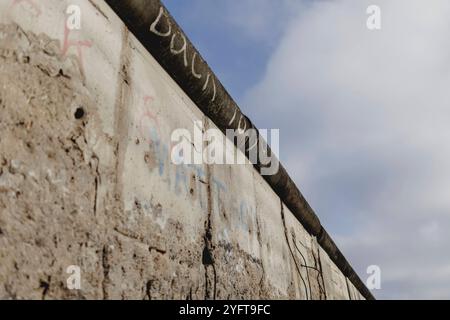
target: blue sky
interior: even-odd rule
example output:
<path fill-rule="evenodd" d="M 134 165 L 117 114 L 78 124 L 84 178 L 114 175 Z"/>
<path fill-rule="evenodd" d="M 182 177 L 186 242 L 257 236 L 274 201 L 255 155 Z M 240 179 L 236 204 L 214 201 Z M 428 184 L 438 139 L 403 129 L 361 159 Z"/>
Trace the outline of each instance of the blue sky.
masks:
<path fill-rule="evenodd" d="M 271 55 L 276 49 L 284 29 L 294 14 L 290 9 L 300 7 L 297 0 L 281 0 L 276 6 L 274 1 L 264 0 L 247 0 L 243 1 L 233 0 L 229 1 L 223 0 L 191 0 L 187 1 L 171 0 L 165 0 L 164 3 L 168 9 L 212 68 L 226 88 L 237 102 L 241 102 L 248 90 L 262 78 Z"/>
<path fill-rule="evenodd" d="M 318 1 L 304 0 L 164 0 L 165 4 L 246 114 L 261 128 L 279 128 L 281 132 L 281 160 L 326 227 L 364 280 L 367 266 L 374 264 L 382 268 L 382 290 L 373 293 L 380 298 L 450 298 L 450 232 L 450 50 L 450 0 L 322 0 Z M 366 27 L 366 8 L 372 4 L 380 5 L 382 15 L 382 30 L 370 32 Z"/>

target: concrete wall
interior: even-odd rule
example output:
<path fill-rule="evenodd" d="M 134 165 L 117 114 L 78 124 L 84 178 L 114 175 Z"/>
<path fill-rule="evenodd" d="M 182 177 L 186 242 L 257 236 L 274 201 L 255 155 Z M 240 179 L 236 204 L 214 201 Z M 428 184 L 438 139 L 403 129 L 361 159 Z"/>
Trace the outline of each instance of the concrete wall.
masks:
<path fill-rule="evenodd" d="M 362 299 L 360 294 L 292 214 L 252 165 L 208 165 L 176 166 L 170 162 L 170 135 L 174 129 L 183 128 L 193 133 L 196 120 L 202 122 L 202 130 L 215 127 L 127 29 L 122 22 L 102 0 L 0 0 L 0 298 L 172 299 L 272 298 L 277 299 Z M 73 3 L 82 8 L 82 30 L 71 31 L 66 28 L 66 8 Z M 82 290 L 68 290 L 66 268 L 71 265 L 81 266 Z"/>

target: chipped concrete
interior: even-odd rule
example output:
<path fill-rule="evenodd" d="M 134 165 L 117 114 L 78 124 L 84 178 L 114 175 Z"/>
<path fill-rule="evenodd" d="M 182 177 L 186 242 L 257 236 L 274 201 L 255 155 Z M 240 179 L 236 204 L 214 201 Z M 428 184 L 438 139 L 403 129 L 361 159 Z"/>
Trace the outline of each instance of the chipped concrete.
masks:
<path fill-rule="evenodd" d="M 64 29 L 65 11 L 69 1 L 53 0 L 38 1 L 36 9 L 24 3 L 13 6 L 9 0 L 0 0 L 0 180 L 0 299 L 262 299 L 358 299 L 362 297 L 282 202 L 252 165 L 227 166 L 221 165 L 176 166 L 170 162 L 170 136 L 173 129 L 182 128 L 192 132 L 196 121 L 202 121 L 205 129 L 215 127 L 136 39 L 102 0 L 78 0 L 69 2 L 80 5 L 85 16 L 82 29 L 69 35 L 84 45 L 81 56 L 76 48 L 67 46 Z M 71 264 L 81 268 L 81 290 L 68 290 L 66 283 L 69 276 L 65 271 Z"/>
<path fill-rule="evenodd" d="M 0 125 L 1 138 L 0 143 L 0 224 L 2 232 L 0 239 L 0 298 L 35 298 L 78 297 L 79 293 L 66 291 L 64 273 L 67 266 L 78 264 L 85 270 L 85 297 L 101 297 L 98 287 L 101 280 L 96 274 L 101 265 L 98 254 L 102 251 L 101 244 L 106 241 L 105 227 L 96 215 L 100 174 L 98 158 L 90 142 L 92 137 L 102 134 L 98 126 L 97 107 L 85 88 L 78 67 L 69 61 L 60 59 L 58 55 L 58 43 L 42 34 L 38 35 L 22 30 L 17 24 L 0 25 L 0 32 L 3 36 L 0 42 L 0 70 L 2 79 L 0 89 L 1 112 Z M 107 186 L 108 173 L 104 172 L 103 177 Z"/>

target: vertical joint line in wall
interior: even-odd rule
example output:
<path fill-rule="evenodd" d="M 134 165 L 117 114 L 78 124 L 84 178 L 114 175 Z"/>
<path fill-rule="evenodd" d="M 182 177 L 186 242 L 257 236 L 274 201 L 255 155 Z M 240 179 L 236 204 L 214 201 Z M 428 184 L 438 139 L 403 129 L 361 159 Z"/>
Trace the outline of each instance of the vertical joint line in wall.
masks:
<path fill-rule="evenodd" d="M 297 243 L 295 239 L 291 239 L 293 240 L 293 243 L 297 251 L 300 255 L 303 260 L 304 264 L 300 266 L 303 267 L 304 267 L 306 271 L 306 274 L 308 283 L 310 299 L 312 299 L 312 292 L 310 279 L 309 274 L 309 268 L 311 268 L 312 267 L 308 266 L 307 262 L 304 256 L 299 248 L 298 249 Z"/>
<path fill-rule="evenodd" d="M 98 193 L 98 183 L 99 185 L 98 178 L 99 180 L 98 176 L 96 176 L 94 182 L 95 186 L 94 197 L 94 208 L 93 206 L 94 216 L 98 215 L 97 214 L 97 209 Z"/>
<path fill-rule="evenodd" d="M 252 179 L 253 183 L 252 184 L 253 188 L 252 193 L 254 194 L 255 208 L 255 218 L 257 230 L 257 238 L 260 250 L 260 256 L 262 256 L 261 249 L 263 247 L 263 243 L 261 231 L 261 227 L 258 213 L 259 211 L 258 203 L 256 194 L 255 180 L 256 182 L 255 174 L 255 170 L 252 170 Z M 266 277 L 266 272 L 264 267 L 264 263 L 261 261 L 260 265 L 261 265 L 262 272 L 262 276 L 260 280 L 260 284 L 262 290 L 263 289 L 264 281 Z M 232 122 L 231 120 L 230 124 L 230 126 Z"/>
<path fill-rule="evenodd" d="M 120 56 L 120 62 L 116 90 L 114 125 L 116 140 L 115 139 L 116 147 L 116 180 L 115 193 L 118 194 L 119 186 L 121 183 L 120 179 L 122 170 L 125 153 L 126 141 L 128 137 L 128 117 L 126 105 L 130 94 L 130 81 L 129 72 L 131 49 L 129 42 L 129 32 L 126 26 L 123 26 L 122 35 L 122 46 Z"/>
<path fill-rule="evenodd" d="M 309 300 L 308 293 L 308 289 L 305 281 L 301 273 L 301 271 L 300 267 L 299 267 L 293 251 L 290 245 L 288 234 L 288 232 L 285 219 L 283 202 L 280 197 L 281 210 L 281 214 L 284 230 L 285 236 L 289 250 L 295 265 L 297 271 L 304 286 L 306 295 L 306 299 Z"/>
<path fill-rule="evenodd" d="M 109 297 L 107 286 L 109 282 L 109 273 L 110 267 L 108 255 L 108 250 L 107 245 L 103 245 L 102 256 L 102 262 L 101 260 L 103 271 L 102 290 L 103 296 L 103 300 L 107 300 Z"/>
<path fill-rule="evenodd" d="M 321 283 L 319 281 L 319 287 L 322 292 L 323 290 L 324 297 L 326 301 L 327 299 L 327 294 L 325 286 L 325 282 L 323 276 L 323 269 L 320 256 L 320 250 L 318 247 L 317 253 L 319 269 L 320 269 L 320 273 L 318 275 L 321 279 L 322 280 Z"/>
<path fill-rule="evenodd" d="M 130 94 L 128 68 L 129 70 L 130 58 L 129 32 L 125 24 L 122 27 L 122 45 L 120 55 L 119 71 L 117 75 L 116 92 L 114 110 L 114 124 L 113 122 L 114 136 L 113 141 L 115 145 L 115 179 L 113 189 L 115 201 L 119 202 L 119 207 L 121 207 L 122 196 L 121 187 L 122 183 L 121 179 L 125 154 L 126 141 L 128 137 L 128 116 L 126 107 L 126 103 Z M 110 282 L 110 265 L 108 244 L 103 245 L 102 257 L 103 279 L 102 283 L 103 299 L 109 299 L 108 289 L 107 287 Z"/>
<path fill-rule="evenodd" d="M 345 282 L 346 286 L 349 299 L 349 300 L 353 300 L 352 297 L 350 289 L 348 282 L 349 282 L 347 276 L 345 280 Z"/>
<path fill-rule="evenodd" d="M 217 284 L 217 276 L 214 259 L 212 252 L 213 247 L 212 244 L 212 228 L 211 221 L 213 210 L 211 183 L 212 176 L 211 169 L 210 165 L 206 164 L 207 195 L 207 218 L 205 222 L 204 248 L 202 254 L 202 262 L 204 266 L 205 270 L 205 301 L 210 297 L 208 286 L 209 279 L 208 274 L 208 267 L 211 266 L 213 270 L 214 279 L 213 280 L 213 300 L 216 300 Z M 203 120 L 204 126 L 203 130 L 205 131 L 208 129 L 207 126 L 208 121 L 205 119 Z"/>

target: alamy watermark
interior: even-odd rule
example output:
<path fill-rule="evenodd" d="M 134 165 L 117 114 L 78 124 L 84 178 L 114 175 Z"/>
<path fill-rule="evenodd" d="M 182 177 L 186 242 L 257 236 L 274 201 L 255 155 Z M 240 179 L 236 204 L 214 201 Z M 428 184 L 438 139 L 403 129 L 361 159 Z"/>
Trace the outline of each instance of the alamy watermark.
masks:
<path fill-rule="evenodd" d="M 81 268 L 75 265 L 71 265 L 67 267 L 66 272 L 66 273 L 70 275 L 67 279 L 66 282 L 67 288 L 70 290 L 81 290 Z"/>
<path fill-rule="evenodd" d="M 265 129 L 260 130 L 252 129 L 243 130 L 237 129 L 227 129 L 225 135 L 218 129 L 213 128 L 203 131 L 203 121 L 196 121 L 194 125 L 193 135 L 188 129 L 177 129 L 172 132 L 171 137 L 172 146 L 171 151 L 171 162 L 176 165 L 224 164 L 228 165 L 241 164 L 258 164 L 262 175 L 273 175 L 277 173 L 279 168 L 279 161 L 275 155 L 279 154 L 279 129 L 273 129 L 269 130 Z M 270 134 L 270 148 L 267 142 Z"/>
<path fill-rule="evenodd" d="M 366 12 L 369 16 L 367 19 L 366 24 L 367 28 L 372 31 L 375 30 L 381 30 L 381 8 L 377 5 L 371 5 L 367 8 Z"/>
<path fill-rule="evenodd" d="M 366 281 L 366 285 L 369 290 L 380 290 L 381 288 L 381 269 L 379 266 L 375 265 L 371 265 L 367 267 L 366 273 L 369 275 Z"/>
<path fill-rule="evenodd" d="M 72 30 L 81 30 L 81 8 L 77 5 L 73 5 L 73 4 L 68 6 L 66 10 L 66 15 L 67 13 L 68 17 L 66 21 L 66 25 L 67 29 Z"/>

